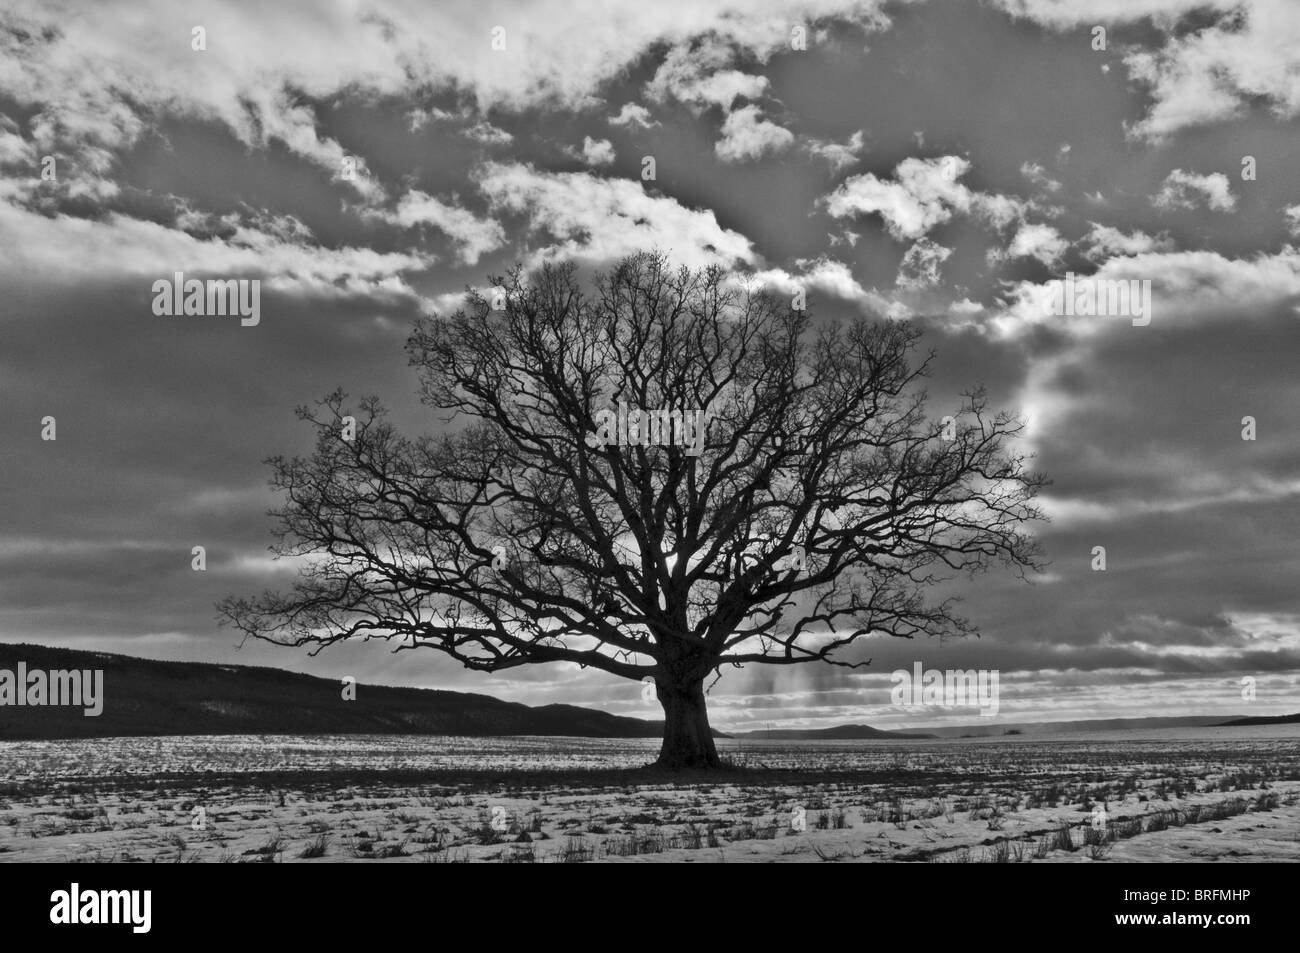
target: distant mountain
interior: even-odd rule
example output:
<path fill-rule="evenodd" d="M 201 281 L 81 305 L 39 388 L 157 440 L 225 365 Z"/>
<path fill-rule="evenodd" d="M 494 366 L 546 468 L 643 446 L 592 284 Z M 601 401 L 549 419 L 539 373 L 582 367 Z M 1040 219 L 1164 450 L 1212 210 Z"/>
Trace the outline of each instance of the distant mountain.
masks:
<path fill-rule="evenodd" d="M 781 729 L 731 733 L 731 737 L 782 740 L 922 739 L 945 739 L 978 737 L 1027 736 L 1072 732 L 1190 727 L 1217 727 L 1300 723 L 1300 714 L 1283 716 L 1238 718 L 1226 722 L 1223 716 L 1192 716 L 1103 719 L 1051 722 L 1013 723 L 999 722 L 930 728 L 925 731 L 895 731 L 878 729 L 864 725 L 842 725 L 824 729 Z"/>
<path fill-rule="evenodd" d="M 1278 716 L 1255 716 L 1238 718 L 1220 723 L 1221 727 L 1267 725 L 1286 724 L 1300 724 L 1300 713 Z"/>
<path fill-rule="evenodd" d="M 939 736 L 933 734 L 900 732 L 877 729 L 866 725 L 842 725 L 824 729 L 783 729 L 761 730 L 746 732 L 732 732 L 730 737 L 772 740 L 846 740 L 869 739 L 933 739 Z"/>
<path fill-rule="evenodd" d="M 1072 721 L 1016 723 L 986 723 L 929 729 L 936 735 L 945 738 L 1003 736 L 1010 732 L 1025 736 L 1055 733 L 1066 733 L 1095 731 L 1217 726 L 1222 724 L 1224 715 L 1216 716 L 1186 716 L 1080 720 Z"/>
<path fill-rule="evenodd" d="M 340 681 L 264 667 L 158 661 L 86 651 L 18 644 L 0 644 L 0 669 L 16 673 L 19 661 L 29 670 L 103 670 L 103 713 L 88 718 L 81 708 L 0 705 L 0 739 L 42 739 L 138 735 L 225 734 L 347 734 L 548 735 L 609 738 L 620 737 L 660 738 L 663 723 L 623 717 L 569 705 L 528 706 L 478 694 L 357 684 L 355 701 L 343 701 Z"/>

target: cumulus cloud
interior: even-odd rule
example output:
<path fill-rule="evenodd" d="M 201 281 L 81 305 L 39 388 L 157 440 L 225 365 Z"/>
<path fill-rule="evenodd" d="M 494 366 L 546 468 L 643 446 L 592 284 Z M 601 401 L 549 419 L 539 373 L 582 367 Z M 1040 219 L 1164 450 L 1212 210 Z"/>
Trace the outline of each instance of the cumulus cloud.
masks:
<path fill-rule="evenodd" d="M 720 107 L 728 112 L 738 98 L 757 99 L 765 93 L 769 84 L 766 77 L 731 68 L 738 52 L 735 47 L 718 36 L 710 35 L 693 42 L 681 43 L 670 49 L 651 80 L 647 83 L 646 92 L 654 100 L 661 102 L 673 99 L 689 106 L 698 111 L 710 106 Z"/>
<path fill-rule="evenodd" d="M 1214 211 L 1231 212 L 1236 209 L 1236 198 L 1231 192 L 1229 181 L 1224 173 L 1212 173 L 1205 175 L 1187 172 L 1181 169 L 1175 169 L 1166 178 L 1159 193 L 1152 197 L 1152 203 L 1158 208 L 1170 210 L 1190 210 L 1203 205 Z"/>
<path fill-rule="evenodd" d="M 1266 102 L 1279 117 L 1290 118 L 1300 114 L 1300 18 L 1290 0 L 1244 0 L 1228 8 L 1213 26 L 1188 32 L 1170 40 L 1158 52 L 1136 51 L 1125 58 L 1132 77 L 1149 87 L 1154 104 L 1147 116 L 1129 130 L 1136 137 L 1159 139 L 1185 127 L 1224 120 L 1242 113 L 1253 98 Z"/>
<path fill-rule="evenodd" d="M 850 177 L 826 199 L 827 211 L 837 219 L 862 214 L 879 214 L 884 221 L 887 229 L 895 238 L 915 240 L 937 225 L 949 220 L 955 211 L 964 211 L 970 207 L 970 190 L 957 181 L 971 167 L 968 161 L 956 156 L 946 156 L 935 159 L 906 158 L 895 168 L 895 181 L 882 180 L 870 172 Z"/>
<path fill-rule="evenodd" d="M 324 168 L 337 171 L 345 154 L 342 145 L 319 132 L 313 105 L 345 90 L 380 95 L 414 94 L 423 90 L 463 90 L 483 115 L 492 107 L 516 110 L 538 105 L 589 106 L 596 90 L 658 43 L 680 48 L 694 37 L 709 36 L 713 45 L 764 59 L 788 44 L 788 20 L 838 17 L 867 25 L 883 23 L 877 0 L 746 0 L 707 4 L 678 0 L 628 7 L 616 16 L 598 15 L 564 0 L 506 2 L 494 8 L 494 22 L 506 25 L 505 50 L 492 50 L 489 20 L 466 16 L 453 5 L 378 0 L 362 5 L 339 1 L 316 4 L 307 17 L 293 4 L 271 8 L 227 0 L 205 4 L 206 51 L 190 48 L 194 11 L 166 0 L 139 0 L 127 7 L 60 0 L 18 0 L 8 5 L 0 35 L 0 89 L 30 113 L 35 145 L 42 153 L 76 154 L 75 175 L 97 181 L 85 190 L 111 196 L 114 160 L 162 115 L 172 114 L 222 123 L 246 144 L 259 148 L 274 140 Z M 680 77 L 694 95 L 720 101 L 757 90 L 767 80 L 726 73 Z M 383 201 L 377 182 L 361 177 L 343 181 L 369 203 Z M 508 141 L 501 131 L 485 124 L 476 133 L 488 142 Z"/>
<path fill-rule="evenodd" d="M 864 145 L 864 139 L 862 130 L 858 130 L 844 143 L 837 143 L 832 141 L 815 139 L 810 140 L 806 148 L 810 154 L 826 160 L 830 165 L 832 170 L 837 172 L 853 164 L 857 159 Z"/>
<path fill-rule="evenodd" d="M 16 123 L 6 115 L 0 113 L 0 165 L 33 167 L 36 163 L 36 149 L 34 144 L 23 138 Z"/>
<path fill-rule="evenodd" d="M 1300 204 L 1285 207 L 1284 214 L 1287 223 L 1287 227 L 1289 232 L 1292 237 L 1300 237 Z"/>
<path fill-rule="evenodd" d="M 1062 186 L 1060 182 L 1049 175 L 1044 167 L 1040 163 L 1026 162 L 1020 166 L 1021 174 L 1032 183 L 1049 192 L 1055 192 L 1060 190 Z"/>
<path fill-rule="evenodd" d="M 843 244 L 847 244 L 851 247 L 856 247 L 857 243 L 860 238 L 860 233 L 854 231 L 846 228 L 841 234 L 828 233 L 828 239 L 830 247 L 835 247 Z"/>
<path fill-rule="evenodd" d="M 788 147 L 794 140 L 793 133 L 762 117 L 758 106 L 749 105 L 730 113 L 722 125 L 722 137 L 715 145 L 715 152 L 719 159 L 725 162 L 738 162 L 757 159 L 768 153 L 780 151 Z"/>
<path fill-rule="evenodd" d="M 260 277 L 268 287 L 284 292 L 320 296 L 413 294 L 403 275 L 428 269 L 434 259 L 417 253 L 384 253 L 365 248 L 324 248 L 287 237 L 284 228 L 264 230 L 238 224 L 228 236 L 202 238 L 152 222 L 115 214 L 94 220 L 63 215 L 47 216 L 0 202 L 0 274 L 10 281 L 44 275 L 57 282 L 137 276 L 168 279 L 174 271 L 229 277 Z"/>
<path fill-rule="evenodd" d="M 894 310 L 892 303 L 874 291 L 865 289 L 857 280 L 844 262 L 824 256 L 813 259 L 800 259 L 795 262 L 795 271 L 778 268 L 759 270 L 746 275 L 744 280 L 784 295 L 793 295 L 799 291 L 819 292 L 864 306 L 880 313 L 888 313 Z"/>
<path fill-rule="evenodd" d="M 505 239 L 504 231 L 500 224 L 490 219 L 481 219 L 469 211 L 418 190 L 414 190 L 404 194 L 392 211 L 368 213 L 391 224 L 406 228 L 425 225 L 432 226 L 445 234 L 456 243 L 458 258 L 463 264 L 475 265 L 482 255 L 502 245 Z"/>
<path fill-rule="evenodd" d="M 594 139 L 590 136 L 585 136 L 581 150 L 573 149 L 572 153 L 587 165 L 593 167 L 607 166 L 613 163 L 616 157 L 613 145 L 609 140 L 599 139 Z"/>
<path fill-rule="evenodd" d="M 628 102 L 622 107 L 618 114 L 609 118 L 608 122 L 612 125 L 647 129 L 659 124 L 652 119 L 650 111 L 645 107 L 639 104 Z"/>
<path fill-rule="evenodd" d="M 670 252 L 676 261 L 694 267 L 714 264 L 753 263 L 757 256 L 748 239 L 719 225 L 713 211 L 689 209 L 672 198 L 648 194 L 639 182 L 625 179 L 604 179 L 585 172 L 555 173 L 541 171 L 522 163 L 487 163 L 477 172 L 477 183 L 495 211 L 525 215 L 530 233 L 545 235 L 550 241 L 533 255 L 534 263 L 556 257 L 573 257 L 596 262 L 608 261 L 651 247 Z"/>
<path fill-rule="evenodd" d="M 1291 0 L 1105 0 L 1084 5 L 1060 3 L 1055 0 L 997 0 L 1004 9 L 1059 31 L 1099 24 L 1131 23 L 1149 18 L 1165 39 L 1157 49 L 1132 48 L 1123 59 L 1131 77 L 1146 88 L 1152 103 L 1146 115 L 1127 130 L 1136 139 L 1159 140 L 1185 128 L 1230 119 L 1243 113 L 1252 99 L 1264 102 L 1282 119 L 1300 115 L 1300 19 Z M 1188 22 L 1191 15 L 1215 17 L 1211 23 Z"/>
<path fill-rule="evenodd" d="M 1163 25 L 1169 25 L 1179 17 L 1203 9 L 1228 10 L 1241 0 L 1092 0 L 1085 6 L 1062 0 L 995 0 L 996 4 L 1014 16 L 1027 18 L 1055 29 L 1068 29 L 1082 24 L 1128 22 L 1150 18 Z"/>
<path fill-rule="evenodd" d="M 884 180 L 871 173 L 852 176 L 823 200 L 829 214 L 838 219 L 864 214 L 877 214 L 881 216 L 890 235 L 899 240 L 916 240 L 957 214 L 973 213 L 1001 228 L 1023 215 L 1027 203 L 1009 196 L 976 192 L 959 181 L 971 167 L 969 161 L 959 156 L 949 155 L 930 159 L 906 158 L 895 167 L 893 180 Z"/>
<path fill-rule="evenodd" d="M 1174 247 L 1173 240 L 1165 233 L 1154 237 L 1140 230 L 1126 233 L 1115 227 L 1101 225 L 1091 221 L 1091 229 L 1081 240 L 1085 256 L 1093 260 L 1103 259 L 1118 255 L 1133 255 L 1151 252 L 1163 252 L 1172 251 Z"/>
<path fill-rule="evenodd" d="M 1024 224 L 1019 228 L 1006 251 L 1007 258 L 1033 258 L 1045 265 L 1050 266 L 1059 261 L 1067 249 L 1068 244 L 1054 227 L 1044 224 Z"/>
<path fill-rule="evenodd" d="M 1151 282 L 1152 325 L 1171 320 L 1182 326 L 1241 316 L 1296 300 L 1300 293 L 1300 249 L 1288 245 L 1275 254 L 1261 254 L 1251 258 L 1231 258 L 1214 251 L 1150 252 L 1109 259 L 1091 275 L 1079 277 L 1077 281 Z M 1112 316 L 1054 315 L 1051 304 L 1058 282 L 1016 282 L 980 327 L 997 337 L 1015 337 L 1040 327 L 1052 327 L 1074 336 L 1087 336 L 1132 326 L 1127 318 Z"/>
<path fill-rule="evenodd" d="M 486 145 L 508 145 L 514 141 L 513 134 L 485 120 L 480 120 L 464 130 L 464 135 L 468 138 Z"/>
<path fill-rule="evenodd" d="M 737 107 L 737 100 L 759 100 L 769 88 L 768 78 L 731 67 L 739 51 L 732 45 L 713 34 L 696 41 L 680 44 L 670 49 L 653 77 L 646 86 L 647 95 L 660 103 L 672 99 L 685 104 L 698 114 L 711 107 L 720 108 L 724 116 L 720 138 L 715 144 L 715 154 L 723 162 L 739 162 L 757 159 L 768 153 L 786 149 L 794 140 L 792 133 L 762 116 L 760 107 L 753 103 Z"/>
<path fill-rule="evenodd" d="M 908 249 L 901 261 L 896 282 L 900 289 L 909 290 L 919 290 L 931 287 L 939 283 L 941 265 L 952 255 L 952 249 L 940 245 L 926 238 L 921 238 Z"/>
<path fill-rule="evenodd" d="M 508 145 L 514 141 L 514 135 L 477 115 L 473 106 L 466 105 L 457 110 L 453 111 L 434 106 L 411 108 L 406 114 L 408 131 L 416 132 L 431 122 L 459 123 L 458 133 L 467 139 L 486 145 Z"/>

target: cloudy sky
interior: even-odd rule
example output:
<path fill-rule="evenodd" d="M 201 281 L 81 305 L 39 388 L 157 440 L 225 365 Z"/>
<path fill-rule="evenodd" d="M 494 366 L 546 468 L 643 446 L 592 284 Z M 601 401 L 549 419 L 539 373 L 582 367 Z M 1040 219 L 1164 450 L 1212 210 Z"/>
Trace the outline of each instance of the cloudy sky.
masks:
<path fill-rule="evenodd" d="M 979 642 L 866 641 L 870 669 L 731 669 L 710 694 L 715 726 L 976 723 L 974 710 L 922 716 L 889 707 L 890 671 L 900 667 L 1000 669 L 1002 720 L 1197 713 L 1280 713 L 1300 706 L 1300 62 L 1300 9 L 1293 0 L 790 0 L 611 2 L 572 0 L 71 3 L 16 0 L 0 9 L 0 495 L 0 638 L 166 658 L 241 661 L 377 682 L 475 690 L 530 703 L 569 702 L 653 717 L 636 684 L 556 666 L 478 676 L 433 653 L 390 655 L 382 644 L 338 647 L 315 659 L 261 644 L 243 647 L 215 624 L 214 600 L 274 585 L 265 456 L 309 449 L 292 409 L 337 387 L 380 396 L 411 431 L 431 428 L 401 347 L 412 322 L 514 263 L 573 256 L 592 269 L 636 248 L 661 247 L 683 263 L 741 266 L 776 288 L 806 287 L 815 315 L 872 314 L 921 322 L 939 356 L 930 392 L 936 417 L 973 383 L 1027 417 L 1029 446 L 1052 479 L 1041 537 L 1052 566 L 1033 586 L 995 575 L 961 586 Z M 151 286 L 175 273 L 262 280 L 261 320 L 155 316 Z M 1050 315 L 1042 293 L 1065 274 L 1151 281 L 1153 320 Z M 192 546 L 207 547 L 207 572 L 190 571 Z M 40 439 L 44 417 L 55 417 L 57 440 Z M 1256 678 L 1256 700 L 1242 700 L 1242 677 Z M 1245 416 L 1255 418 L 1256 440 L 1241 439 Z M 1106 547 L 1106 571 L 1093 571 L 1096 546 Z"/>

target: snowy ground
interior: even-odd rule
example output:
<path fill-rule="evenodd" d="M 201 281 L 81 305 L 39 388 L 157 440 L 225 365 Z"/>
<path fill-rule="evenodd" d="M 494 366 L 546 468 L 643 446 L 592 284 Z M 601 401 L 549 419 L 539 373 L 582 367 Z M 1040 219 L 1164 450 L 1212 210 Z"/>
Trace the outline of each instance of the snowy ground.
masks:
<path fill-rule="evenodd" d="M 716 781 L 668 783 L 630 771 L 653 757 L 653 742 L 542 738 L 504 739 L 363 737 L 269 738 L 236 737 L 0 743 L 0 861 L 451 862 L 1079 862 L 1300 860 L 1300 733 L 1293 727 L 928 742 L 726 742 L 724 754 L 743 768 Z"/>

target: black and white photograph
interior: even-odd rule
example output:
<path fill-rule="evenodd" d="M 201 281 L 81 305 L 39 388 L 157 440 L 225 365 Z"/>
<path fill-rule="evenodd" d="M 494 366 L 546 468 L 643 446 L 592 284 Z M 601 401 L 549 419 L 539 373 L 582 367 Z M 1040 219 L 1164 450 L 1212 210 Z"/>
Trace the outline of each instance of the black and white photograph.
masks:
<path fill-rule="evenodd" d="M 258 864 L 336 865 L 331 885 L 392 864 L 892 864 L 945 875 L 936 865 L 1055 865 L 1052 871 L 977 877 L 976 896 L 1013 876 L 1051 891 L 1070 866 L 1123 868 L 1089 904 L 1099 927 L 1167 923 L 1233 942 L 1251 924 L 1243 865 L 1300 861 L 1300 2 L 1289 0 L 4 0 L 0 19 L 0 863 L 72 869 L 26 921 L 148 933 L 148 905 L 98 891 L 130 864 Z"/>

